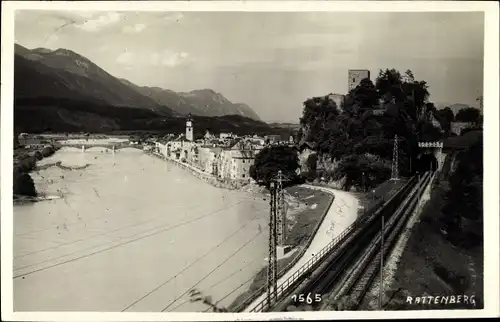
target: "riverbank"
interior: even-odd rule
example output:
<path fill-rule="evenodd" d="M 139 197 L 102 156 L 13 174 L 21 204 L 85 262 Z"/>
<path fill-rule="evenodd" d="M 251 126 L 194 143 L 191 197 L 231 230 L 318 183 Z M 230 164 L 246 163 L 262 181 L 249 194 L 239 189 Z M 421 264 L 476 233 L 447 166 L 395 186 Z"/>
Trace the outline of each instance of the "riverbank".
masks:
<path fill-rule="evenodd" d="M 41 165 L 37 165 L 34 170 L 34 171 L 38 171 L 47 169 L 54 166 L 59 168 L 63 170 L 83 170 L 89 167 L 90 165 L 91 164 L 86 164 L 82 166 L 67 166 L 63 165 L 61 161 L 57 161 L 57 162 Z"/>

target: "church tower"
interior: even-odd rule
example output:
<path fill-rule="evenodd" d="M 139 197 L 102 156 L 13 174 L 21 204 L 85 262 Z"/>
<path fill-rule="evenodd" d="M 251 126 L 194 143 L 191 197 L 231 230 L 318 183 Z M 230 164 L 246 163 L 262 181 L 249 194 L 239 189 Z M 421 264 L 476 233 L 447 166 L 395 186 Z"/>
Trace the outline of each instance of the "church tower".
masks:
<path fill-rule="evenodd" d="M 192 142 L 193 140 L 193 123 L 192 119 L 191 114 L 189 114 L 186 123 L 186 139 Z"/>

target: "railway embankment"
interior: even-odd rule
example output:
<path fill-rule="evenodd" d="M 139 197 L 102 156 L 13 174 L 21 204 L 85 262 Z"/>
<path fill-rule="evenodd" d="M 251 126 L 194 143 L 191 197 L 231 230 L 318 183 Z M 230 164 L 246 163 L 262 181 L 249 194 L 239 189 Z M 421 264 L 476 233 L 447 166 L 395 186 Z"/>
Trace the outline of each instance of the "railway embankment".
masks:
<path fill-rule="evenodd" d="M 432 189 L 429 200 L 423 205 L 418 215 L 405 230 L 403 237 L 407 242 L 399 247 L 400 255 L 394 259 L 394 263 L 387 262 L 387 277 L 384 281 L 382 306 L 384 310 L 474 309 L 480 309 L 484 306 L 483 297 L 483 248 L 482 244 L 467 248 L 454 244 L 441 229 L 442 225 L 440 221 L 442 217 L 441 210 L 449 187 L 446 182 L 442 182 Z M 378 309 L 378 283 L 373 288 L 363 304 L 362 309 Z"/>

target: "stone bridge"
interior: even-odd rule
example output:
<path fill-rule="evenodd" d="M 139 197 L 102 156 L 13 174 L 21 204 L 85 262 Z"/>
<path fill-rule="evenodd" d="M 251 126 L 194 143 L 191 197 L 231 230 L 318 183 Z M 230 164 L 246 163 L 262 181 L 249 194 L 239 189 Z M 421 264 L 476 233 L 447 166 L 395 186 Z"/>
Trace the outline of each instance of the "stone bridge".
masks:
<path fill-rule="evenodd" d="M 72 147 L 83 150 L 81 151 L 83 152 L 87 150 L 87 149 L 94 148 L 98 147 L 108 149 L 114 151 L 124 148 L 135 148 L 142 149 L 142 145 L 133 145 L 128 142 L 121 142 L 102 144 L 104 143 L 98 143 L 94 144 L 90 143 L 63 143 L 59 142 L 57 145 L 61 147 Z"/>

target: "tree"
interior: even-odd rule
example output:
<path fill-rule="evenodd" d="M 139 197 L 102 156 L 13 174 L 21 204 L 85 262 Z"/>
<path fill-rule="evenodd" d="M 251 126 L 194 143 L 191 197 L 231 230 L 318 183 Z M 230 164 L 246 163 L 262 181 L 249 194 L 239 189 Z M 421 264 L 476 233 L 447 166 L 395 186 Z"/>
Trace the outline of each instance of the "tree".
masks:
<path fill-rule="evenodd" d="M 22 172 L 15 169 L 13 175 L 13 195 L 26 196 L 34 197 L 38 195 L 37 194 L 33 179 L 32 180 L 31 176 L 27 173 Z"/>
<path fill-rule="evenodd" d="M 440 115 L 442 115 L 445 120 L 450 123 L 454 121 L 454 114 L 450 107 L 445 107 L 444 109 L 440 110 Z"/>
<path fill-rule="evenodd" d="M 380 70 L 377 78 L 375 84 L 375 86 L 380 96 L 380 97 L 384 99 L 384 103 L 389 103 L 392 99 L 398 100 L 403 97 L 402 92 L 402 79 L 401 75 L 397 70 L 393 69 L 387 69 L 384 71 Z"/>
<path fill-rule="evenodd" d="M 254 163 L 255 171 L 251 169 L 250 176 L 261 185 L 268 186 L 272 178 L 276 176 L 279 170 L 281 170 L 283 175 L 291 179 L 296 179 L 297 175 L 296 171 L 299 167 L 299 161 L 297 152 L 294 148 L 287 146 L 271 146 L 263 148 L 256 156 Z"/>
<path fill-rule="evenodd" d="M 355 88 L 348 94 L 349 98 L 344 106 L 344 110 L 355 113 L 363 113 L 364 111 L 373 109 L 374 107 L 378 105 L 378 93 L 373 82 L 369 79 L 363 79 L 357 87 Z"/>
<path fill-rule="evenodd" d="M 43 159 L 43 154 L 39 151 L 35 151 L 33 155 L 38 161 Z"/>
<path fill-rule="evenodd" d="M 255 180 L 257 177 L 256 169 L 255 165 L 251 165 L 249 168 L 249 176 Z"/>
<path fill-rule="evenodd" d="M 43 148 L 41 152 L 43 156 L 44 157 L 48 157 L 54 154 L 55 152 L 54 148 L 51 146 L 47 146 Z"/>
<path fill-rule="evenodd" d="M 300 119 L 300 123 L 302 128 L 301 134 L 301 138 L 308 141 L 316 141 L 315 138 L 321 131 L 324 124 L 325 123 L 333 122 L 339 113 L 335 102 L 327 96 L 322 97 L 316 97 L 306 100 L 303 104 L 303 115 Z"/>
<path fill-rule="evenodd" d="M 420 132 L 419 140 L 421 141 L 428 142 L 432 142 L 440 140 L 442 137 L 442 135 L 441 131 L 430 122 L 421 122 L 419 125 L 419 134 Z"/>
<path fill-rule="evenodd" d="M 307 159 L 307 167 L 309 171 L 314 172 L 317 170 L 317 165 L 318 157 L 316 153 L 313 153 L 309 155 Z"/>
<path fill-rule="evenodd" d="M 317 167 L 318 157 L 316 153 L 313 153 L 309 155 L 306 162 L 308 171 L 308 178 L 309 180 L 313 180 L 316 178 L 317 174 L 316 175 Z"/>
<path fill-rule="evenodd" d="M 345 179 L 343 189 L 347 191 L 354 187 L 359 188 L 365 191 L 369 188 L 376 186 L 377 184 L 390 178 L 391 170 L 382 160 L 372 156 L 364 155 L 352 155 L 343 159 L 334 173 L 334 179 L 336 180 Z"/>
<path fill-rule="evenodd" d="M 445 107 L 445 108 L 438 111 L 437 111 L 436 115 L 441 126 L 446 135 L 450 135 L 451 129 L 451 124 L 454 120 L 454 114 L 450 107 Z"/>
<path fill-rule="evenodd" d="M 482 231 L 477 231 L 469 238 L 464 238 L 462 231 L 462 220 L 465 218 L 482 223 L 483 216 L 483 142 L 482 137 L 468 149 L 468 151 L 461 153 L 457 158 L 458 165 L 456 170 L 451 176 L 449 180 L 450 184 L 450 189 L 447 194 L 447 202 L 442 209 L 444 216 L 443 220 L 449 233 L 451 238 L 463 243 L 465 247 L 473 246 L 482 240 Z M 478 227 L 482 227 L 481 223 Z"/>
<path fill-rule="evenodd" d="M 457 116 L 456 114 L 455 120 L 459 122 L 464 122 L 468 123 L 477 124 L 479 120 L 480 116 L 480 112 L 478 109 L 471 107 L 467 107 L 469 108 L 464 108 L 458 111 Z"/>

